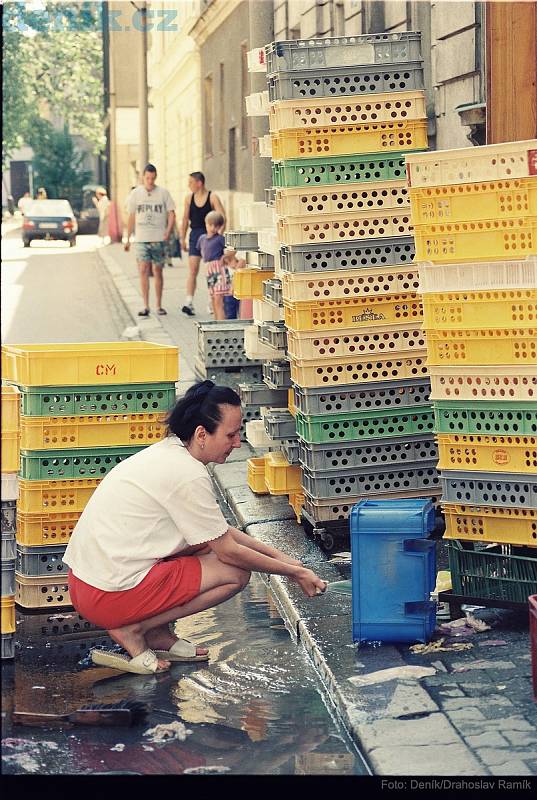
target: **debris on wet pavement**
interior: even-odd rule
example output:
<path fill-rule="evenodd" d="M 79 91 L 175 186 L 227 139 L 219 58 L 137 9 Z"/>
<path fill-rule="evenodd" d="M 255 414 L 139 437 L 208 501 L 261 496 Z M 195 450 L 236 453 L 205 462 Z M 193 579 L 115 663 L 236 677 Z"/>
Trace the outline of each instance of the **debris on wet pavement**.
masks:
<path fill-rule="evenodd" d="M 436 671 L 435 667 L 421 666 L 406 665 L 402 666 L 380 670 L 363 676 L 352 676 L 347 680 L 358 686 L 364 686 L 376 684 L 397 679 L 419 679 L 423 677 L 434 675 Z"/>

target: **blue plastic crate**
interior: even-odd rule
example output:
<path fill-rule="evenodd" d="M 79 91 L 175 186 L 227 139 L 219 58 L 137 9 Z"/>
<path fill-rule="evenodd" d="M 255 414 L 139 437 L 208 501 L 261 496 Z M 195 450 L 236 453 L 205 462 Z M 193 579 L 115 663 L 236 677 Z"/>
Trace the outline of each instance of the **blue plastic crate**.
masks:
<path fill-rule="evenodd" d="M 435 526 L 435 512 L 430 499 L 388 500 L 364 500 L 354 506 L 350 516 L 350 525 L 352 560 L 352 615 L 353 641 L 426 642 L 430 640 L 436 624 L 436 604 L 429 599 L 436 583 L 436 543 L 426 538 Z"/>

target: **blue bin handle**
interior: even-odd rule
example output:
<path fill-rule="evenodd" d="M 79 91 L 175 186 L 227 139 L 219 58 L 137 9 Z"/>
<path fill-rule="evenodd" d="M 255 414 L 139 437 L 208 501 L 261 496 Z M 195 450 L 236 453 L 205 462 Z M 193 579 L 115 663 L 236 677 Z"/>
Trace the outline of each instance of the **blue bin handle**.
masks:
<path fill-rule="evenodd" d="M 404 611 L 405 615 L 417 615 L 421 616 L 426 615 L 436 609 L 436 601 L 415 601 L 413 602 L 406 602 L 404 605 Z"/>
<path fill-rule="evenodd" d="M 403 541 L 403 552 L 421 554 L 425 553 L 435 548 L 436 544 L 435 540 L 423 539 L 407 539 Z"/>

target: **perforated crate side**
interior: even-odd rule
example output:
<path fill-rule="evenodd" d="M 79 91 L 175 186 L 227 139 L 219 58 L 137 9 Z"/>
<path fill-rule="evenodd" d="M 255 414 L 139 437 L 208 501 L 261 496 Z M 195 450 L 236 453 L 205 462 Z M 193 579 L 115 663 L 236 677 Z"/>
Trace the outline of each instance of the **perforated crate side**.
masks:
<path fill-rule="evenodd" d="M 1 505 L 1 534 L 15 534 L 17 527 L 16 522 L 17 500 L 2 500 Z"/>
<path fill-rule="evenodd" d="M 175 383 L 157 384 L 131 384 L 108 386 L 73 386 L 21 387 L 21 413 L 26 416 L 58 416 L 85 415 L 109 413 L 144 413 L 166 411 L 172 408 L 175 402 Z"/>
<path fill-rule="evenodd" d="M 44 545 L 51 546 L 66 545 L 81 514 L 81 511 L 72 511 L 41 513 L 34 511 L 30 513 L 19 511 L 17 515 L 17 544 L 27 546 L 39 546 Z M 54 503 L 57 497 L 53 496 L 50 502 Z M 44 503 L 49 502 L 45 494 Z M 48 512 L 48 504 L 43 510 Z"/>
<path fill-rule="evenodd" d="M 405 153 L 394 152 L 387 155 L 383 153 L 366 153 L 304 159 L 289 159 L 272 162 L 272 181 L 275 188 L 303 187 L 307 188 L 349 184 L 399 180 L 405 177 Z"/>
<path fill-rule="evenodd" d="M 341 357 L 345 361 L 354 355 L 360 358 L 370 358 L 376 355 L 383 356 L 400 357 L 413 354 L 417 351 L 426 351 L 426 336 L 420 323 L 414 324 L 403 323 L 387 326 L 377 326 L 370 330 L 342 329 L 336 332 L 328 332 L 323 335 L 316 332 L 294 331 L 289 329 L 287 337 L 287 348 L 291 356 L 298 361 L 316 361 L 320 363 L 327 358 Z"/>
<path fill-rule="evenodd" d="M 441 481 L 443 492 L 443 500 L 450 503 L 477 506 L 495 506 L 537 509 L 537 475 L 527 474 L 515 474 L 452 470 L 441 470 Z"/>
<path fill-rule="evenodd" d="M 535 252 L 537 239 L 537 217 L 520 217 L 505 219 L 481 219 L 476 221 L 452 223 L 433 223 L 426 225 L 414 225 L 414 233 L 416 248 L 416 260 L 442 263 L 512 258 L 523 258 Z"/>
<path fill-rule="evenodd" d="M 316 522 L 330 523 L 343 522 L 347 521 L 353 506 L 358 502 L 364 498 L 364 496 L 360 496 L 340 498 L 329 498 L 317 499 L 312 497 L 305 491 L 304 511 L 310 518 Z M 440 498 L 440 489 L 436 488 L 416 490 L 410 489 L 403 491 L 384 493 L 378 495 L 379 498 L 385 497 L 390 499 L 403 498 L 423 498 L 428 497 L 435 502 Z"/>
<path fill-rule="evenodd" d="M 490 600 L 499 600 L 517 603 L 527 607 L 527 597 L 537 592 L 537 559 L 534 555 L 530 556 L 523 555 L 525 550 L 513 546 L 499 545 L 482 550 L 467 550 L 457 541 L 449 541 L 448 546 L 449 563 L 454 594 Z"/>
<path fill-rule="evenodd" d="M 370 212 L 376 210 L 381 212 L 388 209 L 410 209 L 410 203 L 406 184 L 403 180 L 384 183 L 348 184 L 343 187 L 321 188 L 281 188 L 276 190 L 276 200 L 275 205 L 278 216 L 300 216 L 308 213 L 323 214 L 334 214 L 346 212 Z"/>
<path fill-rule="evenodd" d="M 380 440 L 371 440 L 364 444 L 335 445 L 331 444 L 311 444 L 299 439 L 299 457 L 302 464 L 310 471 L 337 472 L 348 471 L 354 469 L 375 469 L 396 467 L 401 465 L 426 462 L 436 464 L 438 457 L 438 451 L 434 438 L 429 434 L 401 439 L 395 438 L 388 438 Z"/>
<path fill-rule="evenodd" d="M 513 328 L 505 329 L 499 328 L 444 330 L 427 329 L 428 361 L 430 366 L 444 366 L 470 365 L 480 366 L 514 364 L 524 366 L 537 365 L 537 326 L 533 328 Z"/>
<path fill-rule="evenodd" d="M 272 412 L 264 415 L 263 419 L 266 433 L 272 439 L 278 440 L 285 439 L 291 439 L 295 438 L 297 433 L 295 421 L 295 417 L 288 412 Z"/>
<path fill-rule="evenodd" d="M 386 267 L 410 264 L 414 260 L 415 250 L 413 237 L 408 236 L 379 239 L 372 239 L 365 245 L 350 241 L 337 243 L 329 242 L 320 242 L 315 244 L 297 245 L 283 245 L 280 249 L 280 258 L 282 270 L 291 273 L 314 272 L 321 273 L 338 270 Z"/>
<path fill-rule="evenodd" d="M 284 316 L 287 326 L 295 331 L 321 331 L 346 328 L 369 328 L 381 325 L 421 322 L 423 313 L 421 300 L 415 293 L 397 295 L 390 295 L 379 297 L 344 299 L 294 303 L 284 301 Z"/>
<path fill-rule="evenodd" d="M 514 326 L 521 328 L 535 328 L 537 324 L 537 289 L 506 289 L 469 292 L 427 293 L 423 295 L 424 326 L 427 328 L 457 330 L 461 328 L 482 328 L 489 327 L 492 320 L 496 328 L 507 328 Z"/>
<path fill-rule="evenodd" d="M 41 481 L 30 481 L 21 479 L 19 484 L 20 488 L 20 494 L 18 504 L 18 511 L 22 513 L 51 514 L 71 512 L 70 513 L 80 512 L 84 510 L 86 504 L 100 481 L 96 479 L 63 480 Z"/>
<path fill-rule="evenodd" d="M 296 427 L 298 435 L 306 441 L 312 443 L 332 443 L 346 441 L 355 441 L 385 438 L 432 433 L 434 425 L 434 417 L 431 407 L 426 405 L 422 407 L 416 407 L 410 410 L 406 409 L 393 410 L 388 413 L 370 412 L 361 412 L 345 415 L 336 415 L 313 417 L 306 417 L 297 411 L 296 420 Z"/>
<path fill-rule="evenodd" d="M 470 401 L 454 402 L 438 401 L 435 405 L 435 427 L 438 433 L 454 433 L 491 435 L 496 434 L 537 436 L 537 403 L 505 402 Z"/>
<path fill-rule="evenodd" d="M 525 436 L 477 435 L 439 434 L 437 438 L 439 450 L 439 469 L 464 469 L 488 472 L 503 472 L 507 470 L 517 473 L 532 473 L 537 471 L 537 437 Z"/>
<path fill-rule="evenodd" d="M 418 264 L 420 280 L 420 289 L 422 293 L 455 292 L 509 289 L 531 289 L 537 286 L 537 256 L 529 256 L 525 259 L 441 264 L 429 262 L 422 262 Z"/>
<path fill-rule="evenodd" d="M 294 402 L 297 409 L 304 415 L 311 415 L 349 413 L 374 409 L 381 411 L 392 408 L 409 407 L 429 403 L 430 385 L 426 379 L 386 382 L 359 387 L 353 384 L 348 386 L 342 386 L 332 391 L 328 391 L 324 388 L 306 388 L 294 385 Z"/>
<path fill-rule="evenodd" d="M 502 365 L 501 368 L 482 366 L 430 367 L 431 385 L 431 397 L 436 400 L 447 400 L 520 401 L 524 402 L 537 399 L 537 371 L 536 367 L 522 366 Z"/>
<path fill-rule="evenodd" d="M 443 507 L 446 523 L 445 539 L 450 539 L 510 544 L 537 548 L 537 510 L 513 508 L 483 507 L 444 503 Z"/>
<path fill-rule="evenodd" d="M 17 548 L 17 556 L 16 569 L 19 574 L 30 577 L 67 575 L 68 571 L 68 566 L 62 560 L 67 545 L 53 546 L 45 546 L 41 547 L 31 546 L 30 547 L 19 544 Z"/>
<path fill-rule="evenodd" d="M 102 478 L 115 466 L 141 450 L 143 446 L 132 447 L 96 448 L 34 451 L 30 450 L 21 450 L 19 474 L 21 478 L 29 480 L 63 480 L 83 478 Z"/>
<path fill-rule="evenodd" d="M 345 385 L 352 381 L 362 384 L 375 383 L 381 381 L 394 382 L 404 378 L 416 379 L 423 378 L 428 375 L 427 358 L 427 351 L 415 351 L 411 357 L 388 356 L 382 357 L 345 359 L 341 358 L 330 358 L 310 362 L 291 359 L 291 377 L 294 383 L 307 388 L 321 387 L 326 390 Z"/>
<path fill-rule="evenodd" d="M 27 608 L 72 607 L 68 586 L 65 576 L 51 577 L 27 577 L 16 573 L 16 591 L 15 596 L 16 604 L 21 607 Z"/>
<path fill-rule="evenodd" d="M 322 473 L 303 470 L 303 488 L 311 496 L 318 499 L 376 495 L 389 495 L 393 492 L 406 491 L 412 490 L 418 493 L 424 490 L 430 490 L 439 488 L 439 477 L 436 470 L 435 462 L 426 462 L 422 464 L 407 465 L 403 468 L 387 468 L 377 471 L 368 471 L 352 473 Z"/>
<path fill-rule="evenodd" d="M 321 300 L 349 299 L 359 297 L 376 297 L 404 293 L 416 293 L 419 288 L 419 280 L 417 270 L 410 267 L 404 268 L 398 266 L 392 267 L 358 270 L 341 270 L 313 276 L 306 273 L 298 274 L 284 274 L 282 282 L 283 297 L 290 302 L 311 302 Z"/>
<path fill-rule="evenodd" d="M 275 389 L 287 388 L 291 387 L 290 366 L 288 362 L 271 362 L 263 362 L 263 377 L 268 386 Z"/>

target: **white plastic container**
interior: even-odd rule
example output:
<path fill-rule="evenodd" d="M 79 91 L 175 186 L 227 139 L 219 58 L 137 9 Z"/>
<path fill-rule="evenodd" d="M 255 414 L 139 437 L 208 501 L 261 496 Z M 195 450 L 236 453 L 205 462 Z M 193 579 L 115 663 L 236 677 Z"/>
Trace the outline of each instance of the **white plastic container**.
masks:
<path fill-rule="evenodd" d="M 272 149 L 271 138 L 270 133 L 258 139 L 259 153 L 260 157 L 272 158 Z"/>
<path fill-rule="evenodd" d="M 279 244 L 276 232 L 276 230 L 268 229 L 263 229 L 258 232 L 258 248 L 262 251 L 274 255 L 275 257 L 279 249 Z"/>
<path fill-rule="evenodd" d="M 537 285 L 537 256 L 533 255 L 521 260 L 487 262 L 489 261 L 470 262 L 459 264 L 435 264 L 431 262 L 419 262 L 420 293 L 427 293 L 473 291 L 508 289 L 534 289 Z"/>
<path fill-rule="evenodd" d="M 246 108 L 248 116 L 268 116 L 269 112 L 269 95 L 268 90 L 251 94 L 245 97 Z"/>
<path fill-rule="evenodd" d="M 247 52 L 248 73 L 266 73 L 267 69 L 266 55 L 264 47 L 257 47 Z"/>
<path fill-rule="evenodd" d="M 257 325 L 269 322 L 278 322 L 284 319 L 283 307 L 277 307 L 265 300 L 253 299 L 253 313 L 254 323 Z"/>
<path fill-rule="evenodd" d="M 257 325 L 254 324 L 245 329 L 244 344 L 244 349 L 248 358 L 252 360 L 274 360 L 274 349 L 259 340 L 259 330 Z"/>
<path fill-rule="evenodd" d="M 269 207 L 263 202 L 254 202 L 239 208 L 239 220 L 241 228 L 256 231 L 263 228 L 276 228 L 276 216 L 274 208 Z"/>
<path fill-rule="evenodd" d="M 17 473 L 3 473 L 1 475 L 1 497 L 2 501 L 10 501 L 18 499 L 18 477 Z"/>
<path fill-rule="evenodd" d="M 259 420 L 252 420 L 246 423 L 246 441 L 255 449 L 275 447 L 275 442 L 265 432 L 263 419 Z"/>

